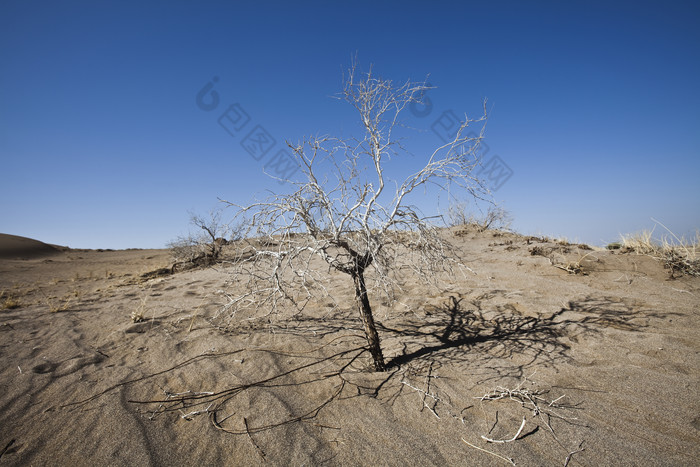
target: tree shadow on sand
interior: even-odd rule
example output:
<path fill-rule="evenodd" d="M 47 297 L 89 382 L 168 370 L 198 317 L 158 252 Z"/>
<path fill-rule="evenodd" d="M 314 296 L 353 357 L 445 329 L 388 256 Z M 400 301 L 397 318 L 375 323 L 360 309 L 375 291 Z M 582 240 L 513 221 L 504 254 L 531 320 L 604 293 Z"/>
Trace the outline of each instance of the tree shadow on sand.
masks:
<path fill-rule="evenodd" d="M 535 364 L 552 366 L 570 360 L 571 343 L 601 335 L 607 328 L 635 332 L 645 329 L 651 319 L 664 317 L 670 313 L 656 312 L 635 301 L 611 296 L 591 296 L 571 301 L 558 311 L 533 316 L 524 314 L 511 303 L 499 304 L 507 301 L 507 290 L 494 290 L 474 298 L 450 295 L 441 306 L 427 306 L 377 323 L 390 370 L 408 366 L 418 369 L 432 365 L 452 364 L 494 369 L 498 364 L 503 366 L 503 372 L 515 377 L 523 377 L 527 368 Z M 288 319 L 248 321 L 227 331 L 234 334 L 248 334 L 261 331 L 317 339 L 336 338 L 343 335 L 356 337 L 359 344 L 366 341 L 355 309 L 338 309 L 321 316 L 297 315 Z"/>
<path fill-rule="evenodd" d="M 405 388 L 405 384 L 390 383 L 428 371 L 428 375 L 442 365 L 458 365 L 487 369 L 496 376 L 523 377 L 528 367 L 534 364 L 554 365 L 568 360 L 571 343 L 596 336 L 608 329 L 636 332 L 648 327 L 650 320 L 668 315 L 646 309 L 638 303 L 613 297 L 588 297 L 570 302 L 558 311 L 543 316 L 526 316 L 510 303 L 498 305 L 506 291 L 493 291 L 473 299 L 450 295 L 442 306 L 419 310 L 412 316 L 407 315 L 394 318 L 394 328 L 385 323 L 379 327 L 385 343 L 394 349 L 387 373 L 362 372 L 360 360 L 368 356 L 362 334 L 354 332 L 357 322 L 350 310 L 319 318 L 295 318 L 284 325 L 278 321 L 273 332 L 325 339 L 325 343 L 314 349 L 297 352 L 260 348 L 244 348 L 231 352 L 202 354 L 154 374 L 119 383 L 87 399 L 67 404 L 61 407 L 81 406 L 115 390 L 174 372 L 206 359 L 230 358 L 235 354 L 245 355 L 258 361 L 265 354 L 273 364 L 278 356 L 299 361 L 296 365 L 284 365 L 268 376 L 255 377 L 255 367 L 251 367 L 250 379 L 215 391 L 168 393 L 154 399 L 128 401 L 145 407 L 150 416 L 171 412 L 185 418 L 207 413 L 216 429 L 230 434 L 247 435 L 313 420 L 334 401 L 362 396 L 381 397 L 392 402 Z M 279 405 L 285 409 L 278 412 L 253 410 L 246 416 L 240 415 L 239 398 L 245 394 L 250 399 L 250 407 Z M 319 397 L 310 399 L 306 396 L 312 384 Z M 269 325 L 256 329 L 244 327 L 234 332 L 262 331 Z M 236 418 L 229 418 L 234 412 L 239 413 Z"/>
<path fill-rule="evenodd" d="M 661 314 L 643 308 L 641 304 L 613 297 L 590 297 L 572 301 L 558 311 L 538 317 L 523 315 L 512 304 L 489 306 L 485 303 L 502 292 L 495 291 L 470 300 L 460 297 L 450 296 L 442 306 L 425 311 L 425 317 L 413 318 L 409 321 L 403 321 L 395 327 L 381 326 L 385 338 L 400 342 L 403 348 L 399 354 L 389 361 L 389 366 L 397 367 L 411 363 L 420 367 L 428 364 L 459 363 L 483 364 L 484 360 L 511 359 L 516 358 L 519 363 L 514 365 L 510 372 L 516 377 L 522 377 L 526 368 L 534 363 L 549 365 L 569 361 L 570 343 L 597 335 L 609 328 L 627 331 L 639 331 L 647 327 L 651 318 L 661 318 Z"/>

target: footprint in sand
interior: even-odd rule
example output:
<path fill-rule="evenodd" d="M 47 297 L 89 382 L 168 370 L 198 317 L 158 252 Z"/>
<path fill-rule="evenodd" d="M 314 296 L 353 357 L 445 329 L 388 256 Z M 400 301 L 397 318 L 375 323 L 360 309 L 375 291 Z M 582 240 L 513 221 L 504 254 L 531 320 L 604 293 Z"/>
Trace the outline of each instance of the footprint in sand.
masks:
<path fill-rule="evenodd" d="M 55 376 L 65 376 L 75 372 L 89 365 L 98 364 L 102 362 L 105 357 L 99 354 L 95 354 L 87 357 L 76 357 L 60 364 L 49 362 L 42 363 L 33 367 L 32 372 L 39 374 L 46 374 L 55 372 Z"/>
<path fill-rule="evenodd" d="M 79 357 L 72 359 L 67 362 L 65 366 L 61 365 L 61 368 L 56 372 L 56 376 L 64 376 L 75 372 L 87 366 L 101 363 L 105 358 L 105 357 L 99 354 L 95 354 L 90 356 L 84 357 Z"/>
<path fill-rule="evenodd" d="M 159 321 L 154 319 L 149 319 L 149 320 L 133 324 L 125 330 L 125 333 L 144 333 L 148 331 L 154 327 Z"/>
<path fill-rule="evenodd" d="M 35 373 L 40 374 L 44 374 L 52 372 L 58 367 L 58 365 L 50 362 L 46 362 L 41 364 L 40 364 L 33 367 L 32 370 Z"/>

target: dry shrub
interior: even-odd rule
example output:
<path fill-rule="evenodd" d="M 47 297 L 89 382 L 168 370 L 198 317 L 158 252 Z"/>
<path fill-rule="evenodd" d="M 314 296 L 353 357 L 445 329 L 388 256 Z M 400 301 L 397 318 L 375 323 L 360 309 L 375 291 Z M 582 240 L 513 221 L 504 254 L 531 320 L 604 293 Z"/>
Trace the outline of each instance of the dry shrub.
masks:
<path fill-rule="evenodd" d="M 232 226 L 221 221 L 222 211 L 213 211 L 207 216 L 191 214 L 190 223 L 199 230 L 198 233 L 180 237 L 166 245 L 171 251 L 175 263 L 186 267 L 206 266 L 218 262 L 223 251 L 223 247 L 234 241 L 241 240 L 241 234 L 244 228 L 243 224 Z"/>
<path fill-rule="evenodd" d="M 664 238 L 661 248 L 661 258 L 664 263 L 664 267 L 671 270 L 670 271 L 673 278 L 677 272 L 682 275 L 700 276 L 700 259 L 698 256 L 698 251 L 700 243 L 700 232 L 697 232 L 695 238 L 689 242 L 682 241 L 677 244 L 670 244 Z"/>
<path fill-rule="evenodd" d="M 479 215 L 469 212 L 466 203 L 457 203 L 450 206 L 448 213 L 448 222 L 451 227 L 463 226 L 474 227 L 478 232 L 482 232 L 491 228 L 498 229 L 505 229 L 509 228 L 512 221 L 510 214 L 502 207 L 495 205 L 489 206 L 487 212 Z"/>
<path fill-rule="evenodd" d="M 552 253 L 552 249 L 540 246 L 534 246 L 533 248 L 529 249 L 530 254 L 533 256 L 539 256 L 548 257 Z"/>
<path fill-rule="evenodd" d="M 208 252 L 206 242 L 198 238 L 191 236 L 181 237 L 167 244 L 167 247 L 170 248 L 173 259 L 177 262 L 192 263 L 196 262 L 206 256 Z"/>

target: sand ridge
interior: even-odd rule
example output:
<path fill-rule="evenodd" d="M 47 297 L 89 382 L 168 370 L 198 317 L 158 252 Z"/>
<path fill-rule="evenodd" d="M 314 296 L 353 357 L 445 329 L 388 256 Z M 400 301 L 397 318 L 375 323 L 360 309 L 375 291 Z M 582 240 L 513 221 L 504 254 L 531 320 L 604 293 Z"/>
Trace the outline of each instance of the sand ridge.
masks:
<path fill-rule="evenodd" d="M 36 240 L 24 237 L 0 233 L 0 259 L 26 259 L 44 257 L 54 255 L 59 253 L 66 248 L 47 244 Z"/>

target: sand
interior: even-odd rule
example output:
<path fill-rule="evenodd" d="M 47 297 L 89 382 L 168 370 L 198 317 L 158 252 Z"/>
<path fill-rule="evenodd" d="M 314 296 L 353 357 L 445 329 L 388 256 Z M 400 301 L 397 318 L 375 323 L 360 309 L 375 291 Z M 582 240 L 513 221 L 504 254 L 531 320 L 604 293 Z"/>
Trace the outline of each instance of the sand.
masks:
<path fill-rule="evenodd" d="M 347 276 L 331 274 L 326 285 L 339 293 L 339 309 L 321 301 L 297 316 L 286 312 L 261 320 L 232 319 L 222 328 L 223 290 L 231 291 L 227 264 L 169 274 L 161 269 L 173 265 L 167 250 L 96 251 L 63 249 L 28 239 L 0 235 L 0 309 L 0 346 L 0 465 L 509 465 L 509 459 L 520 465 L 694 465 L 700 457 L 700 278 L 671 278 L 664 266 L 649 256 L 597 250 L 503 232 L 456 229 L 444 232 L 459 248 L 460 257 L 476 273 L 444 278 L 441 290 L 408 279 L 398 302 L 372 301 L 390 372 L 369 372 L 370 363 Z M 573 274 L 554 266 L 579 261 L 583 273 Z M 132 315 L 142 315 L 145 321 L 133 323 Z M 536 246 L 548 256 L 531 254 Z"/>

